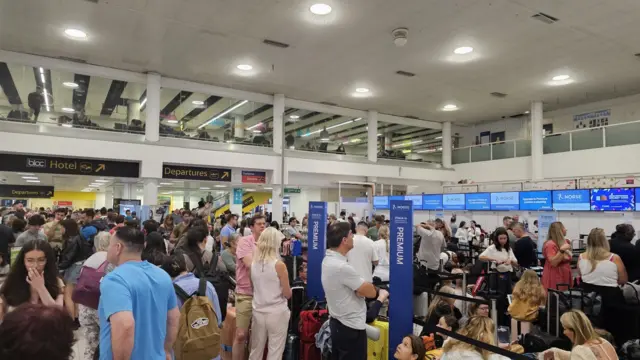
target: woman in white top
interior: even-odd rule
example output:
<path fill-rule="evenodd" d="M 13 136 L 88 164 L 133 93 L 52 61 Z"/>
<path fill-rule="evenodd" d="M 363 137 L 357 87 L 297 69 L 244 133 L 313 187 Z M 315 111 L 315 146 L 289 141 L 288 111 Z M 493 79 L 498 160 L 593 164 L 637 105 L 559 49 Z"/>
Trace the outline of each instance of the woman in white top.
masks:
<path fill-rule="evenodd" d="M 238 233 L 240 237 L 243 237 L 252 235 L 251 230 L 248 226 L 248 224 L 247 220 L 242 220 L 240 224 L 240 225 L 236 231 L 237 235 Z"/>
<path fill-rule="evenodd" d="M 251 349 L 249 360 L 262 360 L 265 347 L 268 343 L 268 351 L 267 360 L 281 360 L 283 355 L 290 316 L 287 300 L 292 294 L 289 282 L 289 278 L 286 266 L 280 259 L 277 251 L 284 236 L 272 226 L 263 231 L 258 240 L 251 268 L 251 278 L 253 286 L 253 313 L 251 329 Z"/>
<path fill-rule="evenodd" d="M 378 255 L 379 260 L 378 264 L 375 268 L 373 274 L 374 277 L 379 277 L 383 281 L 389 281 L 389 256 L 390 252 L 389 237 L 389 226 L 381 226 L 378 232 L 378 240 L 374 242 L 374 248 Z"/>
<path fill-rule="evenodd" d="M 496 229 L 493 235 L 494 239 L 494 243 L 491 245 L 483 252 L 479 256 L 479 260 L 494 262 L 498 272 L 505 273 L 513 271 L 513 266 L 518 265 L 517 260 L 513 252 L 510 248 L 508 234 L 504 228 L 501 227 Z"/>
<path fill-rule="evenodd" d="M 440 359 L 445 360 L 505 360 L 509 358 L 496 354 L 490 352 L 453 338 L 448 338 L 445 342 L 443 348 L 443 353 Z M 470 318 L 466 326 L 458 332 L 461 335 L 495 346 L 496 344 L 494 336 L 495 326 L 491 318 L 482 316 L 475 316 Z"/>
<path fill-rule="evenodd" d="M 459 240 L 457 241 L 465 243 L 469 241 L 469 235 L 470 235 L 468 227 L 465 221 L 461 221 L 461 222 L 455 234 L 455 237 Z"/>
<path fill-rule="evenodd" d="M 627 272 L 621 258 L 617 255 L 610 252 L 610 246 L 603 229 L 597 228 L 593 228 L 588 237 L 586 251 L 579 256 L 578 265 L 578 269 L 584 283 L 593 285 L 609 287 L 614 287 L 625 284 L 628 280 Z"/>

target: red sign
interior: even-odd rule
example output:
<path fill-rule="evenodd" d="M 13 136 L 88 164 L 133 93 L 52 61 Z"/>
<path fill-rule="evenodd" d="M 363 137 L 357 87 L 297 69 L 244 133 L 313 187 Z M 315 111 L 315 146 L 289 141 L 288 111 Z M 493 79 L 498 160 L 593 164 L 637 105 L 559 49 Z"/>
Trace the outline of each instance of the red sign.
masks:
<path fill-rule="evenodd" d="M 243 183 L 264 184 L 266 183 L 266 172 L 254 171 L 242 171 L 242 181 Z"/>
<path fill-rule="evenodd" d="M 58 201 L 57 204 L 57 206 L 61 207 L 66 206 L 71 206 L 73 205 L 72 201 Z"/>

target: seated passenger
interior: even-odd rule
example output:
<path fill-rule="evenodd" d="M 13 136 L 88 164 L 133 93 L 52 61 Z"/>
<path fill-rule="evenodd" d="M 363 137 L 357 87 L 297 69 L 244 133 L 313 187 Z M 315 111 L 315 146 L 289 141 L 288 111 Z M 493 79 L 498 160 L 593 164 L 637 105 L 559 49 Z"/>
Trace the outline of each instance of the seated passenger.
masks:
<path fill-rule="evenodd" d="M 520 333 L 525 334 L 529 332 L 530 323 L 537 320 L 540 306 L 543 306 L 546 302 L 546 292 L 541 283 L 537 273 L 532 270 L 526 270 L 519 281 L 516 284 L 512 293 L 513 299 L 512 303 L 508 306 L 508 311 L 511 316 L 511 337 L 512 341 L 516 340 L 518 335 L 517 328 L 517 321 L 522 321 Z"/>
<path fill-rule="evenodd" d="M 505 360 L 509 358 L 495 354 L 467 343 L 458 340 L 450 337 L 444 344 L 441 360 Z M 490 318 L 481 316 L 476 316 L 469 319 L 467 325 L 458 332 L 459 334 L 491 345 L 496 346 L 494 334 L 495 332 L 495 325 Z"/>
<path fill-rule="evenodd" d="M 584 313 L 578 310 L 570 310 L 561 316 L 560 321 L 564 329 L 564 335 L 571 340 L 573 347 L 571 351 L 567 351 L 554 348 L 549 349 L 543 353 L 544 359 L 568 360 L 571 359 L 586 359 L 609 360 L 618 359 L 615 348 L 595 331 L 590 321 Z"/>
<path fill-rule="evenodd" d="M 425 348 L 423 342 L 421 338 L 412 334 L 403 338 L 402 343 L 398 345 L 394 354 L 394 358 L 397 360 L 421 360 L 425 359 Z"/>
<path fill-rule="evenodd" d="M 464 317 L 461 318 L 459 322 L 461 327 L 465 326 L 468 322 L 471 317 L 478 316 L 489 317 L 490 309 L 489 304 L 484 304 L 473 302 L 474 303 L 469 303 L 468 307 L 467 312 Z M 483 298 L 479 297 L 475 297 L 475 299 L 484 300 Z"/>
<path fill-rule="evenodd" d="M 457 319 L 461 319 L 462 315 L 459 309 L 454 306 L 455 299 L 438 295 L 436 295 L 429 306 L 425 320 L 426 324 L 434 326 L 438 324 L 441 317 L 447 315 L 454 315 Z M 448 286 L 444 286 L 438 290 L 439 292 L 447 294 L 455 294 L 454 289 Z M 426 334 L 427 329 L 423 329 L 423 334 Z"/>

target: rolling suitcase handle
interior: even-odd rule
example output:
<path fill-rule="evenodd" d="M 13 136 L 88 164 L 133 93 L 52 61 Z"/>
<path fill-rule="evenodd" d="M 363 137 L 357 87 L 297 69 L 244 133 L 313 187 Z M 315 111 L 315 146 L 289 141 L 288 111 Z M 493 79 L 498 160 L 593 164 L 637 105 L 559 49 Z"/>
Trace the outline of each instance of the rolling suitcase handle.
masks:
<path fill-rule="evenodd" d="M 556 337 L 559 337 L 559 323 L 560 325 L 559 304 L 560 299 L 559 296 L 559 291 L 551 289 L 548 289 L 548 294 L 550 295 L 554 295 L 556 299 L 556 310 L 555 308 L 556 314 Z M 551 326 L 550 321 L 551 300 L 551 296 L 548 297 L 547 321 L 547 333 L 551 334 L 550 331 Z"/>

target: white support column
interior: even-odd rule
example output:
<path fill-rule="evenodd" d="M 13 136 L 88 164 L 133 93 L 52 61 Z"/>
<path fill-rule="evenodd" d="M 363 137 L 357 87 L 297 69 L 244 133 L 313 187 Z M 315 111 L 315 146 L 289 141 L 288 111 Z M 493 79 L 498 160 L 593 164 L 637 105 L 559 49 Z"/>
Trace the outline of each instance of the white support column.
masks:
<path fill-rule="evenodd" d="M 282 152 L 283 134 L 283 118 L 285 106 L 284 107 L 285 99 L 283 94 L 274 94 L 273 113 L 273 151 L 279 154 Z"/>
<path fill-rule="evenodd" d="M 156 142 L 159 140 L 160 107 L 161 77 L 158 73 L 149 73 L 147 76 L 146 108 L 145 141 Z"/>
<path fill-rule="evenodd" d="M 377 162 L 377 156 L 378 150 L 377 146 L 378 118 L 378 113 L 375 111 L 368 111 L 368 148 L 367 152 L 368 156 L 368 160 L 372 162 Z"/>
<path fill-rule="evenodd" d="M 140 120 L 140 108 L 141 108 L 139 100 L 133 99 L 127 99 L 127 123 L 130 124 L 131 120 L 135 119 Z"/>
<path fill-rule="evenodd" d="M 143 198 L 143 205 L 148 206 L 153 206 L 157 205 L 158 191 L 158 179 L 144 179 Z"/>
<path fill-rule="evenodd" d="M 236 114 L 234 119 L 234 130 L 233 135 L 234 133 L 234 138 L 244 138 L 245 136 L 244 132 L 245 132 L 244 116 L 239 114 Z"/>
<path fill-rule="evenodd" d="M 132 184 L 128 183 L 125 183 L 123 184 L 122 199 L 133 199 L 132 194 Z"/>
<path fill-rule="evenodd" d="M 530 113 L 531 133 L 531 165 L 532 167 L 531 172 L 532 180 L 539 180 L 543 179 L 543 126 L 542 122 L 543 118 L 543 106 L 542 101 L 532 101 Z"/>
<path fill-rule="evenodd" d="M 445 168 L 451 168 L 452 164 L 452 153 L 451 122 L 444 122 L 442 130 L 442 166 Z"/>
<path fill-rule="evenodd" d="M 189 190 L 185 190 L 184 193 L 183 199 L 183 203 L 181 204 L 174 204 L 174 207 L 179 209 L 182 208 L 183 208 L 185 202 L 189 203 L 189 208 L 185 210 L 189 210 L 194 207 L 190 202 L 190 200 L 191 194 Z"/>
<path fill-rule="evenodd" d="M 280 192 L 284 192 L 284 188 L 276 187 L 272 190 L 272 221 L 277 221 L 281 226 L 283 221 L 283 197 L 281 197 Z"/>

